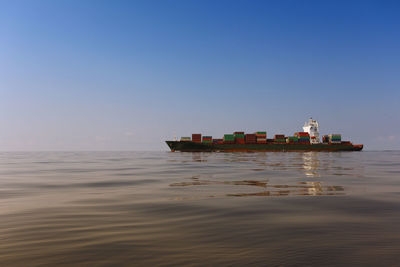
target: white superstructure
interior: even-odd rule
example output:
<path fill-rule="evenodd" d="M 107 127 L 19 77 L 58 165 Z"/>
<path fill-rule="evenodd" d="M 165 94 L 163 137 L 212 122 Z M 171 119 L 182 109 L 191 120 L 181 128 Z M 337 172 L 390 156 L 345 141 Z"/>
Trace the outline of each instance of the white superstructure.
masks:
<path fill-rule="evenodd" d="M 303 129 L 304 132 L 308 132 L 310 136 L 310 143 L 312 144 L 316 144 L 320 143 L 319 130 L 319 125 L 317 121 L 310 118 L 308 122 L 305 122 Z"/>

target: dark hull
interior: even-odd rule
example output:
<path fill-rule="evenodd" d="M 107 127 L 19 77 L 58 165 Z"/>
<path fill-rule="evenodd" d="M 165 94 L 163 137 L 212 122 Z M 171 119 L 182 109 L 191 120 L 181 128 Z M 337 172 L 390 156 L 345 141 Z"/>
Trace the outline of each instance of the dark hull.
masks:
<path fill-rule="evenodd" d="M 363 145 L 343 144 L 315 144 L 311 145 L 303 144 L 239 144 L 211 144 L 197 143 L 186 141 L 183 142 L 179 141 L 166 141 L 167 144 L 172 151 L 193 152 L 213 152 L 222 151 L 226 152 L 241 151 L 247 152 L 245 151 L 360 151 L 363 149 Z"/>

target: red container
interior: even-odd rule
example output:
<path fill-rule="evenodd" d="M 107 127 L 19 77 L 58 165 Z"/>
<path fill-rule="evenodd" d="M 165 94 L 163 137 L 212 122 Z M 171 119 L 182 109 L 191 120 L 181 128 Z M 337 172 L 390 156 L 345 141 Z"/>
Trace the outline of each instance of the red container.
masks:
<path fill-rule="evenodd" d="M 236 138 L 236 140 L 235 140 L 237 144 L 245 144 L 245 139 L 240 139 Z"/>
<path fill-rule="evenodd" d="M 307 132 L 296 132 L 294 135 L 298 137 L 305 137 L 309 136 L 309 133 Z"/>
<path fill-rule="evenodd" d="M 223 144 L 233 144 L 236 142 L 232 141 L 223 141 Z"/>
<path fill-rule="evenodd" d="M 304 145 L 308 145 L 311 143 L 308 141 L 300 141 L 296 143 L 299 144 Z"/>
<path fill-rule="evenodd" d="M 245 141 L 248 142 L 255 142 L 256 140 L 256 135 L 254 134 L 246 134 L 245 137 Z"/>
<path fill-rule="evenodd" d="M 200 134 L 192 134 L 192 142 L 199 143 L 201 143 L 201 139 L 202 135 Z"/>
<path fill-rule="evenodd" d="M 234 134 L 244 134 L 244 132 L 234 132 Z"/>
<path fill-rule="evenodd" d="M 279 134 L 278 134 L 274 136 L 274 139 L 285 139 L 285 135 Z"/>
<path fill-rule="evenodd" d="M 247 134 L 246 133 L 245 138 L 246 143 L 256 143 L 257 138 L 255 134 Z"/>
<path fill-rule="evenodd" d="M 268 142 L 266 141 L 257 140 L 257 144 L 265 144 Z"/>

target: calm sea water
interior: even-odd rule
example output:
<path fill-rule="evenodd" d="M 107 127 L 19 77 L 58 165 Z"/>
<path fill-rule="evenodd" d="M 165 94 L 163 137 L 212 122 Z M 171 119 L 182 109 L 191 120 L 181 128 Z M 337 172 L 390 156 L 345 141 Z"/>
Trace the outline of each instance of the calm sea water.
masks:
<path fill-rule="evenodd" d="M 319 152 L 211 153 L 133 152 L 84 152 L 0 153 L 0 266 L 21 265 L 25 266 L 94 265 L 282 265 L 400 265 L 400 151 L 388 152 L 365 152 Z"/>

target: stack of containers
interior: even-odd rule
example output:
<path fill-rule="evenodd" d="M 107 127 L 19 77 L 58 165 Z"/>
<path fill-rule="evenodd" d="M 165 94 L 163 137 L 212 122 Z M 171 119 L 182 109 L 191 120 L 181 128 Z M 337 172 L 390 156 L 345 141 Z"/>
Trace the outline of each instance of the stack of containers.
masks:
<path fill-rule="evenodd" d="M 296 131 L 295 136 L 298 137 L 298 143 L 303 144 L 309 144 L 310 142 L 310 137 L 309 133 L 305 132 L 297 132 Z"/>
<path fill-rule="evenodd" d="M 274 141 L 277 142 L 282 143 L 286 142 L 285 137 L 285 136 L 281 134 L 278 134 L 274 136 Z"/>
<path fill-rule="evenodd" d="M 238 144 L 245 144 L 245 137 L 244 132 L 234 132 L 235 142 Z"/>
<path fill-rule="evenodd" d="M 260 132 L 256 132 L 256 140 L 257 144 L 266 144 L 267 142 L 267 132 L 259 131 Z"/>
<path fill-rule="evenodd" d="M 202 135 L 200 134 L 192 134 L 192 142 L 199 143 L 201 143 L 201 139 Z"/>
<path fill-rule="evenodd" d="M 289 143 L 297 143 L 298 141 L 298 137 L 294 136 L 290 136 L 286 138 L 286 142 Z"/>
<path fill-rule="evenodd" d="M 246 134 L 245 137 L 245 142 L 248 144 L 255 144 L 256 142 L 256 134 Z"/>
<path fill-rule="evenodd" d="M 224 134 L 223 141 L 224 144 L 233 144 L 235 140 L 235 138 L 233 134 Z"/>
<path fill-rule="evenodd" d="M 203 136 L 202 141 L 202 143 L 213 143 L 213 141 L 212 136 Z"/>
<path fill-rule="evenodd" d="M 328 135 L 325 135 L 322 137 L 323 143 L 329 143 L 329 136 Z"/>
<path fill-rule="evenodd" d="M 181 137 L 180 141 L 191 141 L 191 138 L 189 137 Z"/>
<path fill-rule="evenodd" d="M 341 143 L 341 135 L 339 134 L 330 134 L 329 137 L 329 142 L 332 143 Z"/>
<path fill-rule="evenodd" d="M 222 144 L 223 143 L 223 139 L 213 139 L 213 143 L 216 144 Z"/>

